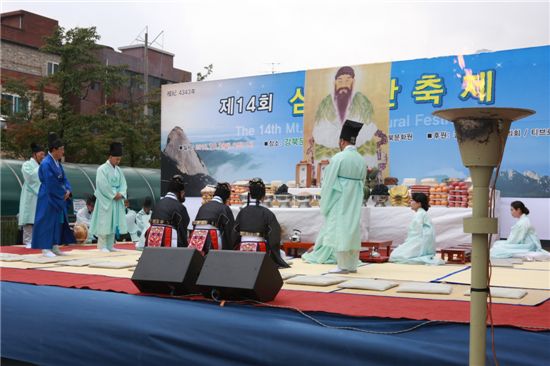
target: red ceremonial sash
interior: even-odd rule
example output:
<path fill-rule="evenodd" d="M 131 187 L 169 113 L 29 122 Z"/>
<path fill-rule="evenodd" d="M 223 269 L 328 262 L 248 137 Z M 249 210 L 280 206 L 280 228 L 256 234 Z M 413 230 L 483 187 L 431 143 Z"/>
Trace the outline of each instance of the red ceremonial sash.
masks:
<path fill-rule="evenodd" d="M 196 229 L 192 232 L 188 247 L 193 248 L 199 251 L 205 255 L 204 247 L 207 242 L 209 236 L 210 237 L 211 245 L 211 249 L 215 250 L 219 250 L 219 242 L 217 233 L 217 229 Z"/>
<path fill-rule="evenodd" d="M 152 247 L 161 247 L 159 246 L 167 247 L 171 247 L 172 243 L 172 232 L 173 228 L 171 226 L 157 225 L 153 225 L 149 227 L 146 233 L 146 239 L 145 246 Z"/>
<path fill-rule="evenodd" d="M 256 251 L 262 252 L 266 252 L 266 242 L 241 242 L 239 247 L 239 251 L 243 251 L 258 252 Z"/>

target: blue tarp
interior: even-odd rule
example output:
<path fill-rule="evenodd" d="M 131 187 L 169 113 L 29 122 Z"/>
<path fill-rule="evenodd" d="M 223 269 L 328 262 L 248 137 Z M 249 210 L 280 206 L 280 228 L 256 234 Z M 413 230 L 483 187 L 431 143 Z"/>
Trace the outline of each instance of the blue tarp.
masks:
<path fill-rule="evenodd" d="M 211 302 L 129 295 L 116 293 L 1 282 L 1 355 L 6 358 L 43 365 L 218 365 L 457 365 L 468 365 L 468 325 L 448 323 L 431 323 L 409 332 L 392 335 L 371 334 L 322 327 L 294 311 L 245 305 L 227 304 L 223 307 Z M 550 359 L 550 332 L 531 332 L 513 328 L 499 327 L 495 329 L 497 352 L 501 365 L 543 365 Z M 381 332 L 390 332 L 410 328 L 422 323 L 417 321 L 348 317 L 314 312 L 315 318 L 331 326 L 349 326 Z M 488 365 L 493 364 L 488 346 Z"/>

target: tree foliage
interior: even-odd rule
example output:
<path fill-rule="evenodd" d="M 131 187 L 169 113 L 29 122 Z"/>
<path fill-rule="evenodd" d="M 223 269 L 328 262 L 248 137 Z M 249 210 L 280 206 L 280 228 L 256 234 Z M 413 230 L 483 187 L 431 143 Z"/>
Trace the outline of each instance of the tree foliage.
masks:
<path fill-rule="evenodd" d="M 196 78 L 197 81 L 202 81 L 204 80 L 213 73 L 213 64 L 209 64 L 208 66 L 202 67 L 207 71 L 204 74 L 200 72 L 197 73 Z"/>
<path fill-rule="evenodd" d="M 29 146 L 32 141 L 46 145 L 48 131 L 56 131 L 65 142 L 65 159 L 69 162 L 99 164 L 105 161 L 110 143 L 115 140 L 124 143 L 123 165 L 160 168 L 159 154 L 160 132 L 160 113 L 144 116 L 144 99 L 137 97 L 140 79 L 125 72 L 125 66 L 114 66 L 101 64 L 97 55 L 101 48 L 97 43 L 100 38 L 96 31 L 95 27 L 67 29 L 59 28 L 47 39 L 42 51 L 59 55 L 60 61 L 57 72 L 41 81 L 38 90 L 30 91 L 22 81 L 5 82 L 4 88 L 31 101 L 31 110 L 23 115 L 11 115 L 7 121 L 8 128 L 2 133 L 2 150 L 6 155 L 22 159 L 30 154 Z M 104 92 L 106 103 L 91 115 L 80 115 L 75 107 L 88 98 L 90 90 L 99 84 Z M 48 84 L 53 84 L 57 88 L 60 98 L 59 106 L 51 106 L 44 98 L 44 87 Z M 153 90 L 147 99 L 150 108 L 159 112 L 160 100 L 159 90 Z M 123 103 L 110 102 L 112 94 L 124 88 L 131 97 Z"/>
<path fill-rule="evenodd" d="M 48 129 L 57 130 L 57 120 L 56 118 L 57 108 L 50 104 L 44 97 L 44 83 L 40 82 L 36 91 L 29 90 L 25 83 L 21 80 L 7 79 L 3 84 L 3 90 L 7 93 L 20 96 L 22 105 L 30 105 L 29 111 L 25 108 L 20 112 L 12 114 L 8 117 L 7 122 L 8 129 L 3 131 L 1 135 L 2 153 L 8 157 L 21 158 L 25 158 L 29 156 L 30 143 L 34 141 L 44 145 L 46 140 Z"/>
<path fill-rule="evenodd" d="M 101 64 L 96 53 L 101 47 L 96 43 L 100 38 L 95 27 L 87 28 L 76 28 L 65 31 L 62 27 L 58 27 L 51 36 L 46 38 L 42 51 L 59 55 L 60 59 L 58 71 L 48 78 L 58 87 L 61 103 L 58 116 L 61 127 L 59 134 L 61 138 L 65 138 L 65 129 L 71 129 L 69 123 L 77 121 L 75 107 L 82 100 L 86 99 L 91 88 L 96 84 L 100 84 L 108 97 L 113 91 L 121 87 L 126 79 L 124 72 L 125 65 L 113 66 Z"/>

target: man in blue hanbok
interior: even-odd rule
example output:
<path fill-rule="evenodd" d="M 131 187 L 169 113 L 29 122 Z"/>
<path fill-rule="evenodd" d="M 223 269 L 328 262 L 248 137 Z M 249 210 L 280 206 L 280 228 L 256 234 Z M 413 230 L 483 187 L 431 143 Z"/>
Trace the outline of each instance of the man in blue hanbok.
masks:
<path fill-rule="evenodd" d="M 126 210 L 124 204 L 124 200 L 127 195 L 127 184 L 123 173 L 119 166 L 122 154 L 122 144 L 114 141 L 110 146 L 109 158 L 105 163 L 98 168 L 96 178 L 96 189 L 94 194 L 96 197 L 96 202 L 90 226 L 90 232 L 98 237 L 98 249 L 104 252 L 108 252 L 117 251 L 114 247 L 115 239 L 115 234 L 127 234 Z"/>
<path fill-rule="evenodd" d="M 67 211 L 69 201 L 72 195 L 71 191 L 71 187 L 66 177 L 60 160 L 64 155 L 64 145 L 61 139 L 58 138 L 57 134 L 50 132 L 48 139 L 49 154 L 43 159 L 38 170 L 39 179 L 41 183 L 38 195 L 35 219 L 32 238 L 32 248 L 37 249 L 42 249 L 43 255 L 47 257 L 54 257 L 58 255 L 66 255 L 59 250 L 59 244 L 67 244 L 76 242 L 73 234 L 69 226 Z"/>
<path fill-rule="evenodd" d="M 322 184 L 320 210 L 325 219 L 324 224 L 319 233 L 313 251 L 305 254 L 301 258 L 310 263 L 337 263 L 337 268 L 330 272 L 343 274 L 356 272 L 359 261 L 359 253 L 361 246 L 360 222 L 363 197 L 364 182 L 366 177 L 366 165 L 364 159 L 357 151 L 355 145 L 356 139 L 363 124 L 347 120 L 342 129 L 340 136 L 339 147 L 341 151 L 332 157 L 325 171 Z"/>

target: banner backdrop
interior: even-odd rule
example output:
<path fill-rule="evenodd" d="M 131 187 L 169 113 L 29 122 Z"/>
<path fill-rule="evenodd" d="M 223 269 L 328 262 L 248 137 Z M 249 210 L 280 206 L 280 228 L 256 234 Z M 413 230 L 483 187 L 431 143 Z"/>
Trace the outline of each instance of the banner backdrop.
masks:
<path fill-rule="evenodd" d="M 442 178 L 451 177 L 466 178 L 469 172 L 462 164 L 453 124 L 431 115 L 434 110 L 453 108 L 476 107 L 507 107 L 532 109 L 537 113 L 512 124 L 505 150 L 497 185 L 503 196 L 522 197 L 550 197 L 550 116 L 549 112 L 550 84 L 550 46 L 540 47 L 465 56 L 458 56 L 397 62 L 392 63 L 392 75 L 390 83 L 390 149 L 391 175 L 399 178 L 410 177 L 419 179 L 427 177 Z"/>
<path fill-rule="evenodd" d="M 281 180 L 285 182 L 294 178 L 296 164 L 302 159 L 303 131 L 302 119 L 304 102 L 304 71 L 282 74 L 214 81 L 166 85 L 162 86 L 161 117 L 162 180 L 166 181 L 175 173 L 184 174 L 188 184 L 186 193 L 192 196 L 200 195 L 200 191 L 205 185 L 221 181 L 231 182 L 259 176 L 266 181 Z"/>
<path fill-rule="evenodd" d="M 431 115 L 434 110 L 467 107 L 511 107 L 532 109 L 537 113 L 512 125 L 497 183 L 503 197 L 550 197 L 550 117 L 548 100 L 550 95 L 550 45 L 532 48 L 367 65 L 346 65 L 336 68 L 213 81 L 162 85 L 161 118 L 162 180 L 166 181 L 175 173 L 183 174 L 188 182 L 187 195 L 198 195 L 203 186 L 220 181 L 234 181 L 258 176 L 266 180 L 294 181 L 296 164 L 302 160 L 314 162 L 334 155 L 341 122 L 348 118 L 365 124 L 358 141 L 358 147 L 369 167 L 379 167 L 384 176 L 395 176 L 402 182 L 404 178 L 465 178 L 469 174 L 461 161 L 452 123 Z"/>

